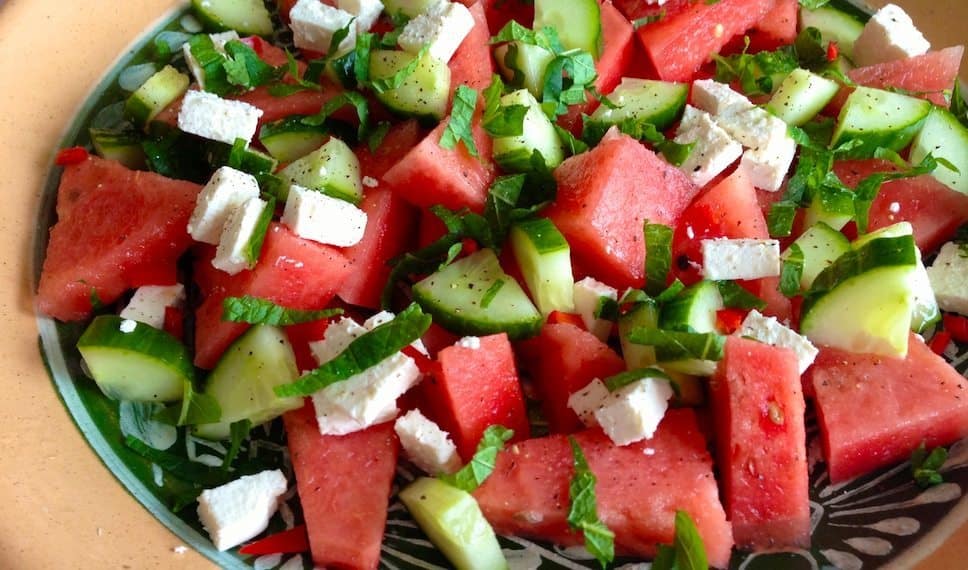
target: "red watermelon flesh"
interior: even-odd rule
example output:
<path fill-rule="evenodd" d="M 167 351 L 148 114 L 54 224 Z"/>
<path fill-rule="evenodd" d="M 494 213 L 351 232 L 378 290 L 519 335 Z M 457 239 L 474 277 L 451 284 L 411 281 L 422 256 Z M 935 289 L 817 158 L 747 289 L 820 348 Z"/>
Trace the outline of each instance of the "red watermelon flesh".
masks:
<path fill-rule="evenodd" d="M 776 7 L 777 0 L 722 0 L 713 3 L 694 2 L 681 12 L 640 27 L 637 33 L 661 79 L 668 81 L 690 81 L 703 63 L 710 59 L 711 54 L 717 53 L 736 35 L 743 33 L 757 24 L 767 14 Z"/>
<path fill-rule="evenodd" d="M 571 433 L 582 429 L 582 422 L 568 406 L 568 400 L 572 393 L 579 391 L 595 378 L 604 379 L 625 370 L 625 362 L 617 353 L 591 333 L 573 324 L 545 324 L 538 336 L 519 345 L 522 365 L 534 384 L 551 433 Z"/>
<path fill-rule="evenodd" d="M 526 27 L 532 27 L 534 19 L 534 6 L 533 1 L 521 0 L 480 0 L 484 7 L 490 34 L 495 35 L 508 23 L 513 20 Z"/>
<path fill-rule="evenodd" d="M 716 448 L 727 513 L 738 546 L 755 550 L 810 546 L 810 528 L 809 489 L 804 418 L 805 407 L 796 355 L 790 350 L 730 335 L 726 342 L 724 357 L 710 383 L 710 398 L 715 419 Z"/>
<path fill-rule="evenodd" d="M 858 68 L 848 71 L 849 78 L 860 85 L 878 88 L 898 88 L 917 93 L 936 104 L 945 107 L 949 106 L 942 92 L 951 90 L 957 77 L 965 47 L 959 45 L 909 58 Z"/>
<path fill-rule="evenodd" d="M 799 7 L 799 0 L 778 0 L 775 8 L 765 15 L 749 33 L 750 41 L 749 53 L 768 50 L 772 51 L 782 46 L 792 44 L 796 38 Z"/>
<path fill-rule="evenodd" d="M 928 175 L 888 182 L 883 185 L 870 210 L 869 221 L 870 229 L 875 230 L 906 220 L 913 226 L 915 241 L 924 253 L 934 251 L 950 238 L 961 224 L 968 222 L 968 197 L 950 188 Z M 862 180 L 873 173 L 895 171 L 897 166 L 888 161 L 872 159 L 838 161 L 834 166 L 834 171 L 848 187 L 854 187 Z"/>
<path fill-rule="evenodd" d="M 569 242 L 573 254 L 582 266 L 593 271 L 602 280 L 615 287 L 640 286 L 644 283 L 645 250 L 642 229 L 644 220 L 675 226 L 682 212 L 699 191 L 678 169 L 670 165 L 633 138 L 613 130 L 591 151 L 569 158 L 554 171 L 558 185 L 557 200 L 546 212 Z"/>
<path fill-rule="evenodd" d="M 282 306 L 300 309 L 320 309 L 327 306 L 344 280 L 353 270 L 353 266 L 338 249 L 300 238 L 279 223 L 272 223 L 267 233 L 259 261 L 254 269 L 233 275 L 209 268 L 211 257 L 200 257 L 196 264 L 196 272 L 205 276 L 202 280 L 210 286 L 201 290 L 206 298 L 196 311 L 196 345 L 195 364 L 201 368 L 212 369 L 226 348 L 249 327 L 245 324 L 221 321 L 222 303 L 225 297 L 248 295 L 269 300 Z"/>
<path fill-rule="evenodd" d="M 399 447 L 392 422 L 383 423 L 355 433 L 343 436 L 320 435 L 312 404 L 308 402 L 303 408 L 287 413 L 283 416 L 298 493 L 308 532 L 313 563 L 321 567 L 364 570 L 377 569 L 380 559 L 380 552 Z"/>
<path fill-rule="evenodd" d="M 485 9 L 481 2 L 475 0 L 471 2 L 465 2 L 474 18 L 475 26 L 463 41 L 448 63 L 451 73 L 451 92 L 460 85 L 466 85 L 476 90 L 481 91 L 489 85 L 494 71 L 494 66 L 489 43 L 490 35 Z"/>
<path fill-rule="evenodd" d="M 389 130 L 377 148 L 372 152 L 366 144 L 356 147 L 355 152 L 360 163 L 361 175 L 381 180 L 388 170 L 398 162 L 414 147 L 419 143 L 425 134 L 416 120 L 409 120 L 393 125 Z"/>
<path fill-rule="evenodd" d="M 615 7 L 631 21 L 646 19 L 666 18 L 679 13 L 687 9 L 689 5 L 693 0 L 668 0 L 660 5 L 654 0 L 613 0 Z"/>
<path fill-rule="evenodd" d="M 51 229 L 37 295 L 38 308 L 43 313 L 63 321 L 81 320 L 90 316 L 92 311 L 92 290 L 102 303 L 113 303 L 129 288 L 152 284 L 170 284 L 177 260 L 192 243 L 186 229 L 200 186 L 193 183 L 169 179 L 154 173 L 129 170 L 117 162 L 91 156 L 83 162 L 65 167 L 59 184 L 56 209 L 58 221 Z M 152 274 L 164 281 L 146 282 L 146 277 Z"/>
<path fill-rule="evenodd" d="M 901 360 L 872 355 L 850 353 L 822 346 L 811 372 L 824 448 L 832 483 L 837 483 L 907 459 L 923 440 L 928 448 L 952 443 L 968 435 L 968 380 L 932 351 L 917 336 L 911 334 L 907 358 Z"/>
<path fill-rule="evenodd" d="M 496 423 L 515 431 L 514 442 L 528 438 L 530 430 L 511 345 L 506 335 L 502 334 L 480 337 L 480 347 L 476 349 L 454 345 L 440 351 L 437 356 L 439 367 L 432 376 L 425 378 L 420 387 L 426 399 L 430 401 L 430 413 L 435 416 L 441 427 L 451 435 L 462 458 L 467 462 L 472 457 L 485 430 Z"/>
<path fill-rule="evenodd" d="M 692 409 L 668 410 L 653 439 L 622 447 L 615 446 L 598 428 L 574 434 L 597 478 L 596 492 L 598 515 L 614 533 L 617 553 L 653 557 L 658 543 L 672 544 L 676 509 L 686 511 L 695 522 L 704 543 L 710 564 L 716 567 L 727 567 L 733 542 L 730 528 L 720 503 L 711 460 Z M 581 534 L 569 531 L 566 520 L 569 504 L 569 481 L 573 472 L 572 452 L 566 435 L 553 435 L 520 443 L 499 453 L 494 473 L 474 492 L 485 516 L 499 534 L 547 539 L 563 545 L 581 544 Z"/>

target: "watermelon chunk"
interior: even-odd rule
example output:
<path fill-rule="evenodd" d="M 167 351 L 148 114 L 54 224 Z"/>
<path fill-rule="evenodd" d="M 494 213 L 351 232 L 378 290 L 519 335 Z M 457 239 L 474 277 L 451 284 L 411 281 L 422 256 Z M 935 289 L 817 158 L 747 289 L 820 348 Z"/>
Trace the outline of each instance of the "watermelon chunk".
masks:
<path fill-rule="evenodd" d="M 643 220 L 675 226 L 681 214 L 699 190 L 682 173 L 633 138 L 613 130 L 591 151 L 569 158 L 554 171 L 558 185 L 557 200 L 546 212 L 566 238 L 579 264 L 595 272 L 600 279 L 618 288 L 629 286 L 641 287 L 643 283 L 645 254 L 643 232 Z"/>
<path fill-rule="evenodd" d="M 320 434 L 312 405 L 308 402 L 303 408 L 286 413 L 283 417 L 300 502 L 306 523 L 313 563 L 321 567 L 369 570 L 378 567 L 389 501 L 399 448 L 392 421 L 344 436 L 325 436 Z"/>
<path fill-rule="evenodd" d="M 657 543 L 671 543 L 674 535 L 674 518 L 676 509 L 686 511 L 697 525 L 711 566 L 727 567 L 733 542 L 730 528 L 721 505 L 709 455 L 692 409 L 679 409 L 667 411 L 653 439 L 622 447 L 615 446 L 598 428 L 574 434 L 597 478 L 596 492 L 598 515 L 615 534 L 616 552 L 647 557 L 655 556 Z M 499 534 L 547 539 L 563 545 L 581 544 L 581 535 L 570 531 L 566 521 L 569 504 L 569 481 L 573 472 L 572 454 L 566 435 L 554 435 L 520 443 L 498 454 L 495 471 L 474 493 L 485 516 Z"/>
<path fill-rule="evenodd" d="M 196 274 L 205 299 L 196 311 L 195 364 L 202 368 L 212 368 L 226 348 L 249 327 L 245 323 L 222 322 L 222 302 L 226 297 L 249 295 L 266 299 L 287 307 L 302 309 L 321 309 L 327 306 L 354 267 L 338 249 L 300 238 L 279 223 L 273 223 L 267 233 L 259 262 L 253 270 L 231 275 L 211 268 L 211 257 L 201 256 L 196 263 Z M 209 253 L 215 250 L 208 248 Z"/>
<path fill-rule="evenodd" d="M 907 358 L 901 360 L 872 355 L 850 353 L 823 346 L 811 370 L 824 448 L 831 481 L 837 483 L 907 459 L 923 440 L 928 447 L 950 444 L 968 435 L 968 380 L 932 351 L 917 336 L 911 334 Z M 877 413 L 862 413 L 866 410 Z"/>
<path fill-rule="evenodd" d="M 859 85 L 877 88 L 900 88 L 917 94 L 940 106 L 947 107 L 949 103 L 945 100 L 944 91 L 951 91 L 957 77 L 965 47 L 960 45 L 935 51 L 931 51 L 922 55 L 850 70 L 846 75 Z"/>
<path fill-rule="evenodd" d="M 710 397 L 716 424 L 715 433 L 718 465 L 720 469 L 727 515 L 732 525 L 737 546 L 757 550 L 790 547 L 810 547 L 810 518 L 804 413 L 805 407 L 796 355 L 790 350 L 730 335 L 727 339 L 724 357 L 710 383 Z"/>
<path fill-rule="evenodd" d="M 56 210 L 58 221 L 51 229 L 37 295 L 38 308 L 43 313 L 63 321 L 81 320 L 90 316 L 92 311 L 92 291 L 102 303 L 113 303 L 129 288 L 153 284 L 170 284 L 174 282 L 176 261 L 192 243 L 186 227 L 201 187 L 193 183 L 169 179 L 154 173 L 129 170 L 117 162 L 91 156 L 83 162 L 65 167 L 58 190 Z"/>
<path fill-rule="evenodd" d="M 534 19 L 534 7 L 533 0 L 480 0 L 484 7 L 489 29 L 491 35 L 496 35 L 508 23 L 513 20 L 526 27 L 532 27 Z"/>
<path fill-rule="evenodd" d="M 750 52 L 767 51 L 772 51 L 782 46 L 792 44 L 797 37 L 797 29 L 799 6 L 798 0 L 778 0 L 774 9 L 767 13 L 754 27 L 750 32 Z"/>
<path fill-rule="evenodd" d="M 360 163 L 361 176 L 368 176 L 378 180 L 382 180 L 387 171 L 400 161 L 407 153 L 421 141 L 425 134 L 416 120 L 411 119 L 391 126 L 387 133 L 377 148 L 371 151 L 366 144 L 360 145 L 354 151 Z"/>
<path fill-rule="evenodd" d="M 480 1 L 465 2 L 474 18 L 475 25 L 463 41 L 448 63 L 451 73 L 451 92 L 462 84 L 479 91 L 483 90 L 490 84 L 494 69 L 494 64 L 489 44 L 490 33 L 484 7 Z"/>
<path fill-rule="evenodd" d="M 551 433 L 571 433 L 582 429 L 582 424 L 578 417 L 567 405 L 568 399 L 572 393 L 579 391 L 595 378 L 603 379 L 625 370 L 625 362 L 617 353 L 591 333 L 573 324 L 545 324 L 537 337 L 520 344 L 521 363 L 534 383 L 546 419 Z"/>
<path fill-rule="evenodd" d="M 462 458 L 467 461 L 472 457 L 485 430 L 494 423 L 515 430 L 514 442 L 526 439 L 531 433 L 510 342 L 504 333 L 480 338 L 480 348 L 470 348 L 458 344 L 445 348 L 438 353 L 438 367 L 432 376 L 425 378 L 420 387 L 432 414 L 440 426 L 451 435 Z"/>
<path fill-rule="evenodd" d="M 667 0 L 663 3 L 656 2 L 655 0 L 613 0 L 615 7 L 632 22 L 636 20 L 662 18 L 669 17 L 685 10 L 693 0 Z"/>

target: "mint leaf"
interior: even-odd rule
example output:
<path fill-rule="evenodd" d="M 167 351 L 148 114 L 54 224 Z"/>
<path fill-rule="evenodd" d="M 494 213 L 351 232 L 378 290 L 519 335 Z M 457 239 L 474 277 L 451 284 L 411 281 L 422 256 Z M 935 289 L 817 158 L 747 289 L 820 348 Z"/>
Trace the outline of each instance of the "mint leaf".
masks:
<path fill-rule="evenodd" d="M 250 267 L 255 265 L 258 261 L 260 257 L 263 244 L 275 211 L 275 197 L 271 196 L 266 196 L 266 204 L 257 221 L 253 229 L 252 235 L 246 244 L 243 253 L 244 257 L 248 260 Z"/>
<path fill-rule="evenodd" d="M 734 281 L 728 280 L 724 280 L 715 282 L 723 301 L 724 307 L 747 310 L 752 309 L 756 309 L 761 310 L 766 307 L 767 303 Z"/>
<path fill-rule="evenodd" d="M 482 309 L 486 309 L 496 297 L 498 293 L 506 283 L 503 279 L 497 279 L 488 289 L 481 298 L 480 305 Z"/>
<path fill-rule="evenodd" d="M 780 280 L 780 290 L 786 297 L 792 297 L 799 294 L 805 260 L 804 254 L 802 249 L 798 244 L 794 243 L 789 247 L 788 254 L 783 260 L 782 264 Z"/>
<path fill-rule="evenodd" d="M 301 123 L 311 126 L 318 126 L 323 125 L 332 114 L 345 106 L 352 106 L 355 110 L 359 120 L 358 135 L 361 140 L 366 138 L 366 136 L 369 131 L 369 108 L 367 99 L 360 93 L 352 91 L 346 91 L 342 93 L 326 102 L 319 113 L 301 119 Z"/>
<path fill-rule="evenodd" d="M 293 83 L 278 83 L 270 86 L 268 90 L 269 94 L 275 97 L 285 97 L 301 91 L 311 90 L 312 91 L 320 91 L 321 87 L 318 82 L 320 75 L 315 75 L 315 80 L 310 80 L 300 76 L 298 62 L 292 53 L 286 50 L 287 64 L 283 67 L 284 71 L 283 78 L 286 74 L 292 79 Z M 309 69 L 307 66 L 307 74 Z"/>
<path fill-rule="evenodd" d="M 655 378 L 669 381 L 671 386 L 676 386 L 671 377 L 659 368 L 649 367 L 625 371 L 607 378 L 603 382 L 606 388 L 611 392 L 616 391 L 628 385 L 643 379 L 650 378 Z"/>
<path fill-rule="evenodd" d="M 583 103 L 585 99 L 585 91 L 594 85 L 597 75 L 594 60 L 590 53 L 579 50 L 570 50 L 556 56 L 548 65 L 545 72 L 545 79 L 542 92 L 542 107 L 545 113 L 553 119 L 557 116 L 567 112 L 568 106 Z"/>
<path fill-rule="evenodd" d="M 607 296 L 599 296 L 594 314 L 596 319 L 602 319 L 612 321 L 617 321 L 620 313 L 620 309 L 618 301 Z"/>
<path fill-rule="evenodd" d="M 304 375 L 294 383 L 277 386 L 274 390 L 279 397 L 308 396 L 327 386 L 347 379 L 361 373 L 403 349 L 422 336 L 431 325 L 431 317 L 423 313 L 419 305 L 413 303 L 391 320 L 354 339 L 343 352 L 314 370 Z"/>
<path fill-rule="evenodd" d="M 187 459 L 168 452 L 155 449 L 133 436 L 126 436 L 123 443 L 127 448 L 143 458 L 159 466 L 163 471 L 176 478 L 205 487 L 214 487 L 222 485 L 235 478 L 235 475 L 228 475 L 218 468 L 213 468 L 200 463 L 193 462 Z"/>
<path fill-rule="evenodd" d="M 528 108 L 523 105 L 513 105 L 505 106 L 501 105 L 501 98 L 504 93 L 504 84 L 499 75 L 495 74 L 489 86 L 483 91 L 484 105 L 484 111 L 482 119 L 482 127 L 491 137 L 520 136 L 523 132 L 523 124 Z"/>
<path fill-rule="evenodd" d="M 860 181 L 854 191 L 854 215 L 858 231 L 862 234 L 868 232 L 869 211 L 883 183 L 890 181 L 914 177 L 933 172 L 938 166 L 941 161 L 936 159 L 930 153 L 917 165 L 906 168 L 896 172 L 883 172 L 875 173 Z M 875 153 L 884 154 L 878 149 Z"/>
<path fill-rule="evenodd" d="M 928 452 L 924 441 L 922 441 L 918 447 L 912 452 L 911 461 L 911 470 L 913 478 L 920 488 L 925 488 L 939 484 L 944 481 L 940 471 L 946 461 L 948 456 L 947 450 L 942 447 L 937 447 Z"/>
<path fill-rule="evenodd" d="M 192 55 L 201 69 L 204 77 L 204 90 L 220 96 L 232 92 L 235 88 L 229 83 L 225 68 L 226 58 L 215 46 L 213 41 L 208 34 L 198 34 L 190 38 L 187 44 Z"/>
<path fill-rule="evenodd" d="M 302 310 L 289 308 L 278 305 L 269 300 L 248 296 L 240 297 L 228 297 L 223 300 L 223 321 L 279 326 L 286 326 L 326 319 L 343 313 L 343 309 Z"/>
<path fill-rule="evenodd" d="M 754 54 L 745 53 L 749 45 L 749 37 L 745 37 L 746 45 L 742 53 L 730 56 L 713 55 L 716 66 L 715 81 L 726 83 L 738 82 L 743 93 L 747 95 L 760 95 L 769 94 L 773 92 L 775 82 L 797 68 L 799 64 L 794 46 L 784 46 L 775 51 L 765 51 Z"/>
<path fill-rule="evenodd" d="M 455 91 L 450 117 L 439 142 L 440 146 L 445 149 L 453 150 L 458 142 L 462 142 L 470 155 L 475 157 L 479 155 L 473 135 L 472 123 L 477 104 L 478 96 L 477 91 L 465 85 L 459 85 Z"/>
<path fill-rule="evenodd" d="M 675 331 L 646 327 L 642 327 L 631 330 L 628 337 L 630 342 L 654 347 L 657 359 L 661 361 L 674 361 L 688 359 L 695 359 L 717 361 L 722 359 L 726 337 L 715 333 L 699 333 Z"/>
<path fill-rule="evenodd" d="M 645 291 L 651 295 L 659 294 L 666 288 L 671 262 L 672 252 L 671 247 L 673 236 L 673 229 L 667 225 L 650 223 L 647 219 L 644 224 L 644 237 L 646 253 L 645 269 L 646 277 Z"/>
<path fill-rule="evenodd" d="M 584 538 L 585 547 L 599 562 L 604 569 L 614 558 L 614 534 L 599 518 L 597 511 L 597 503 L 595 491 L 597 479 L 588 464 L 583 452 L 574 437 L 569 436 L 569 442 L 573 452 L 574 473 L 570 481 L 569 488 L 570 505 L 567 520 L 571 528 L 582 531 Z"/>
<path fill-rule="evenodd" d="M 675 533 L 673 546 L 659 545 L 658 553 L 652 564 L 652 570 L 708 570 L 709 566 L 703 542 L 694 523 L 685 511 L 677 511 L 675 518 Z"/>
<path fill-rule="evenodd" d="M 475 453 L 469 463 L 453 474 L 444 474 L 439 477 L 442 481 L 470 493 L 479 486 L 490 476 L 494 469 L 498 452 L 504 448 L 505 443 L 513 437 L 514 431 L 498 424 L 494 424 L 486 428 L 478 445 Z"/>
<path fill-rule="evenodd" d="M 371 79 L 367 84 L 376 93 L 381 94 L 391 90 L 399 88 L 407 78 L 413 74 L 421 63 L 428 50 L 428 46 L 426 44 L 405 66 L 389 77 L 378 79 Z M 358 59 L 357 67 L 361 66 Z M 357 73 L 357 80 L 361 79 Z"/>
<path fill-rule="evenodd" d="M 222 463 L 221 470 L 227 472 L 240 451 L 242 442 L 248 437 L 252 427 L 252 422 L 248 419 L 243 419 L 230 424 L 230 444 Z"/>
<path fill-rule="evenodd" d="M 799 4 L 804 8 L 808 9 L 813 10 L 826 6 L 831 0 L 799 0 Z"/>
<path fill-rule="evenodd" d="M 268 64 L 260 58 L 251 47 L 238 40 L 232 40 L 225 44 L 226 59 L 223 65 L 225 69 L 228 82 L 244 89 L 249 90 L 276 80 L 280 79 L 285 72 L 286 67 L 276 68 Z"/>
<path fill-rule="evenodd" d="M 535 31 L 522 25 L 515 20 L 511 20 L 494 36 L 490 40 L 491 45 L 510 42 L 519 42 L 540 47 L 557 54 L 563 52 L 563 47 L 555 29 L 551 27 L 545 27 L 540 30 Z"/>
<path fill-rule="evenodd" d="M 950 111 L 958 119 L 960 123 L 966 127 L 968 127 L 968 104 L 962 92 L 960 81 L 955 81 L 955 85 L 951 94 Z"/>

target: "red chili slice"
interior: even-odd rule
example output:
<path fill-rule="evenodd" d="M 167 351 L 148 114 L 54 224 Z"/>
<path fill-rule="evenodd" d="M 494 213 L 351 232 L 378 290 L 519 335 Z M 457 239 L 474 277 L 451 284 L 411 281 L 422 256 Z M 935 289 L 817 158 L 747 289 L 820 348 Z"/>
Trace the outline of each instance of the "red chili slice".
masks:
<path fill-rule="evenodd" d="M 947 331 L 938 331 L 932 338 L 928 344 L 929 348 L 934 352 L 939 355 L 943 354 L 948 345 L 952 339 L 952 335 Z"/>
<path fill-rule="evenodd" d="M 728 308 L 717 311 L 717 326 L 724 334 L 731 334 L 740 328 L 747 312 L 739 309 Z"/>
<path fill-rule="evenodd" d="M 239 553 L 247 555 L 259 555 L 301 553 L 309 550 L 309 542 L 305 525 L 299 525 L 291 529 L 274 534 L 248 544 L 240 548 Z"/>
<path fill-rule="evenodd" d="M 552 311 L 548 317 L 548 322 L 551 324 L 571 324 L 585 330 L 584 322 L 580 316 L 576 314 L 562 312 L 560 311 Z"/>
<path fill-rule="evenodd" d="M 184 311 L 179 308 L 169 306 L 165 308 L 164 321 L 164 330 L 173 336 L 180 340 L 183 340 L 184 332 Z"/>
<path fill-rule="evenodd" d="M 60 150 L 55 159 L 55 164 L 59 166 L 66 166 L 78 164 L 83 162 L 88 159 L 89 153 L 84 147 L 71 147 Z"/>
<path fill-rule="evenodd" d="M 951 338 L 958 342 L 964 343 L 968 343 L 968 317 L 961 316 L 950 314 L 946 314 L 943 318 L 943 328 L 950 334 Z"/>
<path fill-rule="evenodd" d="M 839 48 L 836 42 L 829 42 L 827 50 L 827 59 L 832 62 L 837 60 L 839 55 Z"/>

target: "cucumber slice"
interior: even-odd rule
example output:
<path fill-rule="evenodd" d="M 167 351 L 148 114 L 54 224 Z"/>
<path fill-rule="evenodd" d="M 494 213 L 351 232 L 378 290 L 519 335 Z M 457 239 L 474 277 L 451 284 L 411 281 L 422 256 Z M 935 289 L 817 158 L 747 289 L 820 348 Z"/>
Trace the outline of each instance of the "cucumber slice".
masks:
<path fill-rule="evenodd" d="M 133 170 L 143 169 L 146 165 L 146 158 L 141 143 L 141 138 L 137 132 L 129 130 L 125 131 L 119 131 L 104 129 L 90 128 L 89 133 L 94 148 L 98 155 L 109 160 L 114 160 Z"/>
<path fill-rule="evenodd" d="M 256 325 L 251 328 L 228 349 L 207 378 L 203 393 L 213 398 L 218 402 L 222 412 L 220 422 L 198 425 L 193 428 L 194 432 L 201 437 L 215 440 L 229 438 L 231 423 L 247 419 L 255 426 L 263 424 L 290 410 L 300 408 L 303 404 L 303 398 L 281 398 L 275 395 L 274 387 L 297 381 L 299 375 L 293 350 L 285 334 L 280 328 L 264 325 Z"/>
<path fill-rule="evenodd" d="M 555 57 L 552 52 L 541 47 L 521 42 L 510 42 L 494 49 L 494 56 L 500 71 L 510 85 L 525 88 L 536 97 L 542 97 L 547 66 Z"/>
<path fill-rule="evenodd" d="M 563 47 L 567 49 L 579 49 L 590 53 L 596 61 L 600 57 L 602 48 L 602 31 L 600 6 L 596 0 L 573 0 L 566 2 L 559 0 L 535 0 L 535 15 L 533 24 L 535 31 L 547 26 L 555 29 Z"/>
<path fill-rule="evenodd" d="M 660 130 L 664 130 L 671 126 L 679 117 L 685 105 L 689 91 L 689 84 L 630 78 L 623 78 L 620 83 L 608 96 L 609 100 L 620 108 L 614 110 L 602 104 L 591 116 L 592 120 L 605 124 L 614 125 L 628 119 L 645 121 L 654 125 Z"/>
<path fill-rule="evenodd" d="M 798 68 L 791 72 L 783 81 L 766 106 L 767 110 L 791 125 L 800 126 L 812 119 L 834 98 L 839 91 L 840 87 L 838 83 L 803 69 Z"/>
<path fill-rule="evenodd" d="M 190 355 L 186 347 L 170 334 L 146 324 L 112 315 L 103 315 L 95 318 L 78 340 L 77 347 L 95 381 L 106 396 L 118 400 L 148 402 L 167 402 L 180 400 L 183 396 L 186 385 L 193 381 L 195 373 Z"/>
<path fill-rule="evenodd" d="M 320 191 L 330 196 L 356 204 L 362 200 L 363 190 L 359 160 L 350 147 L 340 139 L 333 137 L 323 146 L 307 155 L 294 161 L 278 173 L 278 176 L 292 184 Z M 288 195 L 288 187 L 284 196 L 279 197 L 279 201 L 284 201 Z"/>
<path fill-rule="evenodd" d="M 723 301 L 716 282 L 704 280 L 687 288 L 672 300 L 663 306 L 660 316 L 660 328 L 679 331 L 703 333 L 716 332 L 717 312 L 724 308 Z"/>
<path fill-rule="evenodd" d="M 409 18 L 413 18 L 425 12 L 430 7 L 441 0 L 384 0 L 383 4 L 387 13 L 392 15 L 401 13 L 405 15 Z"/>
<path fill-rule="evenodd" d="M 420 477 L 400 492 L 399 497 L 421 528 L 432 542 L 458 570 L 496 570 L 507 569 L 508 565 L 492 528 L 484 517 L 476 500 L 469 493 L 434 478 Z"/>
<path fill-rule="evenodd" d="M 241 138 L 236 145 L 231 145 L 218 141 L 206 141 L 207 160 L 213 169 L 230 165 L 239 170 L 250 174 L 254 176 L 258 176 L 272 173 L 278 165 L 278 161 L 272 157 L 262 152 L 249 147 L 241 147 Z"/>
<path fill-rule="evenodd" d="M 153 75 L 132 94 L 125 103 L 125 115 L 139 126 L 144 127 L 149 123 L 163 110 L 184 94 L 188 89 L 190 81 L 189 77 L 169 65 L 160 70 Z"/>
<path fill-rule="evenodd" d="M 281 162 L 288 163 L 306 155 L 319 148 L 324 144 L 329 136 L 329 132 L 326 126 L 322 125 L 317 126 L 307 125 L 301 121 L 306 117 L 297 115 L 263 125 L 259 134 L 259 140 L 272 157 Z"/>
<path fill-rule="evenodd" d="M 574 284 L 570 254 L 570 248 L 564 237 L 548 218 L 538 218 L 533 220 L 516 223 L 512 226 L 510 232 L 510 243 L 526 283 L 539 310 L 544 316 L 554 311 L 570 313 L 574 311 Z"/>
<path fill-rule="evenodd" d="M 820 31 L 823 41 L 836 43 L 840 52 L 848 57 L 852 57 L 854 44 L 863 30 L 865 22 L 855 14 L 844 11 L 828 5 L 814 10 L 801 7 L 799 17 L 800 30 L 810 27 L 816 28 Z"/>
<path fill-rule="evenodd" d="M 413 72 L 407 76 L 399 87 L 375 94 L 377 98 L 391 110 L 405 116 L 411 116 L 427 121 L 439 121 L 446 113 L 450 92 L 451 74 L 448 65 L 428 54 L 423 56 Z M 373 50 L 369 64 L 369 72 L 371 79 L 375 80 L 391 78 L 410 64 L 416 56 L 403 51 L 387 50 Z"/>
<path fill-rule="evenodd" d="M 822 222 L 817 222 L 801 234 L 791 245 L 797 245 L 803 253 L 804 260 L 800 283 L 801 290 L 806 290 L 810 288 L 817 276 L 843 254 L 850 250 L 850 242 L 841 232 Z M 781 255 L 785 260 L 790 254 L 789 248 Z"/>
<path fill-rule="evenodd" d="M 521 89 L 505 95 L 501 99 L 501 106 L 506 107 L 517 105 L 528 107 L 523 122 L 523 133 L 519 136 L 493 137 L 493 153 L 495 161 L 508 172 L 527 172 L 533 170 L 532 158 L 534 151 L 538 151 L 542 156 L 547 167 L 554 170 L 565 158 L 560 138 L 550 120 L 541 109 L 540 104 L 528 90 Z"/>
<path fill-rule="evenodd" d="M 482 249 L 466 257 L 457 260 L 414 285 L 413 290 L 414 299 L 440 324 L 457 334 L 478 336 L 506 332 L 510 338 L 517 340 L 537 334 L 542 322 L 542 317 L 515 279 L 507 275 L 502 269 L 494 252 L 489 249 Z"/>
<path fill-rule="evenodd" d="M 914 278 L 917 267 L 917 249 L 911 236 L 875 239 L 843 255 L 818 275 L 811 288 L 804 296 L 801 321 L 801 332 L 813 342 L 852 352 L 877 354 L 902 358 L 906 355 L 914 302 Z"/>
<path fill-rule="evenodd" d="M 263 0 L 192 0 L 193 9 L 201 22 L 207 27 L 216 31 L 235 30 L 244 35 L 270 36 L 273 32 L 272 20 Z"/>
<path fill-rule="evenodd" d="M 940 164 L 932 174 L 936 179 L 959 192 L 968 194 L 968 131 L 951 112 L 941 107 L 933 107 L 920 132 L 915 136 L 910 155 L 911 162 L 915 164 L 920 162 L 930 153 L 936 158 L 945 158 L 957 168 L 958 172 Z"/>
<path fill-rule="evenodd" d="M 883 90 L 864 87 L 858 87 L 848 98 L 840 114 L 831 144 L 831 149 L 851 140 L 860 141 L 860 145 L 843 154 L 848 158 L 872 158 L 878 146 L 898 151 L 908 146 L 930 113 L 932 105 L 929 101 Z"/>

